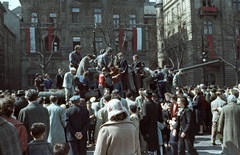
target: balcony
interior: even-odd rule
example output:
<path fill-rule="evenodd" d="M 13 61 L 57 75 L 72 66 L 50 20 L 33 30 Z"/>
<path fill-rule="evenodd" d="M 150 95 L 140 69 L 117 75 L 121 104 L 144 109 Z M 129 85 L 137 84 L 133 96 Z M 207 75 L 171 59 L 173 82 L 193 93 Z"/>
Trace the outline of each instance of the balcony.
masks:
<path fill-rule="evenodd" d="M 217 17 L 218 13 L 219 12 L 217 7 L 213 6 L 203 6 L 199 9 L 200 11 L 200 17 L 207 16 L 213 16 L 215 19 Z"/>
<path fill-rule="evenodd" d="M 49 27 L 49 26 L 53 26 L 52 27 L 56 28 L 57 25 L 51 22 L 41 22 L 37 23 L 29 22 L 21 22 L 21 26 L 20 24 L 21 28 L 29 27 L 33 27 L 38 28 L 36 27 L 44 29 L 45 27 L 45 29 Z"/>

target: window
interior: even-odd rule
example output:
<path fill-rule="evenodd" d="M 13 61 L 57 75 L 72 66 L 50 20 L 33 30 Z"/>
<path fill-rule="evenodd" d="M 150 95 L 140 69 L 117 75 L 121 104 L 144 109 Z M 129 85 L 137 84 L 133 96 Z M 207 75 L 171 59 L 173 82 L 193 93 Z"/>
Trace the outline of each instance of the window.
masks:
<path fill-rule="evenodd" d="M 50 21 L 48 22 L 52 22 L 54 26 L 55 25 L 57 24 L 57 14 L 53 12 L 51 12 L 50 14 L 49 12 L 49 17 Z"/>
<path fill-rule="evenodd" d="M 128 16 L 130 17 L 129 27 L 131 28 L 136 27 L 136 15 L 132 15 Z"/>
<path fill-rule="evenodd" d="M 80 45 L 81 44 L 80 39 L 80 37 L 73 37 L 73 47 L 77 46 L 75 45 Z"/>
<path fill-rule="evenodd" d="M 240 0 L 233 0 L 233 4 L 234 10 L 236 10 L 240 11 Z"/>
<path fill-rule="evenodd" d="M 212 31 L 213 27 L 212 22 L 208 21 L 204 21 L 204 34 L 212 34 Z"/>
<path fill-rule="evenodd" d="M 79 23 L 80 21 L 80 8 L 72 8 L 72 22 L 75 23 Z"/>
<path fill-rule="evenodd" d="M 38 18 L 37 13 L 33 13 L 35 12 L 31 13 L 31 22 L 34 23 L 38 23 Z"/>
<path fill-rule="evenodd" d="M 207 7 L 213 6 L 212 0 L 203 0 L 203 6 L 209 6 Z"/>
<path fill-rule="evenodd" d="M 113 25 L 114 29 L 118 29 L 119 27 L 119 15 L 118 14 L 114 14 L 113 17 Z"/>
<path fill-rule="evenodd" d="M 102 9 L 94 9 L 94 21 L 97 25 L 98 24 L 102 23 Z"/>
<path fill-rule="evenodd" d="M 99 50 L 103 48 L 103 38 L 101 37 L 97 37 L 95 38 L 96 44 L 96 49 Z"/>

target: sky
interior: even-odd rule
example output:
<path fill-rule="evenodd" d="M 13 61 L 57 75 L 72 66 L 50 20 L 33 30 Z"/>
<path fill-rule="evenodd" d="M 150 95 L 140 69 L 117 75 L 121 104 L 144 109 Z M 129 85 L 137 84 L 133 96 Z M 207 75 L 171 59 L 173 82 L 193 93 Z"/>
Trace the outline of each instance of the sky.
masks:
<path fill-rule="evenodd" d="M 9 2 L 9 9 L 11 10 L 17 7 L 18 6 L 20 6 L 20 4 L 19 0 L 0 0 L 2 2 L 6 2 L 4 1 L 8 2 L 7 1 Z"/>

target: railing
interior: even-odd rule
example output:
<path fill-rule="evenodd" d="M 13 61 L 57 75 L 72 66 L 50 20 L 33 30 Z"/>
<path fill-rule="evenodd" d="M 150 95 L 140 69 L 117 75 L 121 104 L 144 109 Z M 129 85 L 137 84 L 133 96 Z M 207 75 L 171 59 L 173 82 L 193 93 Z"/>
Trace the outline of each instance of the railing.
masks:
<path fill-rule="evenodd" d="M 50 26 L 55 27 L 57 26 L 57 24 L 50 22 L 41 22 L 37 23 L 29 22 L 21 22 L 21 25 L 19 26 L 24 27 L 33 27 L 46 28 Z"/>

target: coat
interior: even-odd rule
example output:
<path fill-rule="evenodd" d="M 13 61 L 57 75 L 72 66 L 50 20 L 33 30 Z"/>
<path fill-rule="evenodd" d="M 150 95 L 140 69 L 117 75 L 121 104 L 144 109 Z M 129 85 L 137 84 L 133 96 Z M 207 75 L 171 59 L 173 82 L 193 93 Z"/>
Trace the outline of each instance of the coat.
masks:
<path fill-rule="evenodd" d="M 67 74 L 66 72 L 64 76 L 63 85 L 61 85 L 65 88 L 69 89 L 73 89 L 73 91 L 75 86 L 74 75 L 71 74 L 71 72 L 67 72 Z"/>
<path fill-rule="evenodd" d="M 24 96 L 20 97 L 19 97 L 14 104 L 15 106 L 14 115 L 17 119 L 19 114 L 19 113 L 21 109 L 22 109 L 28 105 L 28 102 Z"/>
<path fill-rule="evenodd" d="M 47 107 L 50 119 L 50 129 L 48 137 L 48 142 L 53 146 L 57 143 L 62 143 L 66 142 L 65 137 L 65 133 L 64 129 L 65 125 L 65 119 L 66 115 L 65 114 L 65 110 L 58 105 L 54 103 L 52 103 Z"/>
<path fill-rule="evenodd" d="M 20 155 L 22 154 L 19 142 L 19 139 L 17 131 L 15 127 L 10 123 L 9 123 L 4 119 L 0 116 L 0 149 L 0 155 Z"/>
<path fill-rule="evenodd" d="M 216 108 L 219 109 L 221 108 L 227 103 L 219 97 L 218 97 L 213 101 L 212 100 L 211 105 L 212 117 L 212 121 L 214 122 L 218 122 L 220 114 L 220 112 L 216 111 L 214 111 L 212 110 Z"/>
<path fill-rule="evenodd" d="M 76 75 L 78 77 L 82 76 L 84 72 L 88 71 L 89 67 L 90 69 L 89 61 L 89 57 L 87 56 L 85 56 L 81 61 L 77 70 Z"/>
<path fill-rule="evenodd" d="M 87 132 L 89 128 L 89 113 L 87 109 L 87 108 L 78 105 L 74 105 L 66 110 L 66 123 L 67 133 L 66 131 L 67 136 L 67 140 L 70 141 L 77 141 L 77 138 L 75 136 L 76 132 L 82 132 L 82 135 L 86 137 L 87 136 Z"/>
<path fill-rule="evenodd" d="M 239 155 L 240 153 L 240 106 L 235 103 L 230 103 L 225 106 L 222 109 L 219 120 L 218 131 L 223 134 L 223 154 Z"/>
<path fill-rule="evenodd" d="M 32 139 L 31 134 L 30 136 L 30 131 L 32 124 L 39 122 L 44 123 L 46 126 L 46 134 L 44 139 L 47 140 L 48 135 L 50 127 L 49 117 L 48 110 L 44 107 L 40 105 L 34 101 L 35 102 L 30 102 L 27 107 L 23 108 L 20 112 L 19 115 L 18 120 L 24 124 L 27 130 L 28 134 L 28 141 L 29 143 Z"/>
<path fill-rule="evenodd" d="M 31 141 L 28 145 L 28 146 L 27 150 L 26 155 L 53 155 L 53 148 L 50 143 L 49 143 L 44 140 L 35 140 Z"/>
<path fill-rule="evenodd" d="M 159 109 L 156 103 L 151 100 L 148 100 L 143 103 L 142 115 L 142 119 L 140 121 L 140 130 L 145 141 L 147 142 L 148 146 L 148 151 L 156 151 L 159 147 L 158 136 L 158 130 L 157 121 L 159 121 L 161 120 L 159 111 L 157 110 Z"/>
<path fill-rule="evenodd" d="M 113 121 L 109 121 L 102 125 L 100 130 L 99 133 L 97 141 L 95 150 L 94 155 L 141 155 L 139 140 L 139 133 L 138 133 L 136 128 L 130 120 L 126 119 L 124 120 L 115 122 Z"/>

